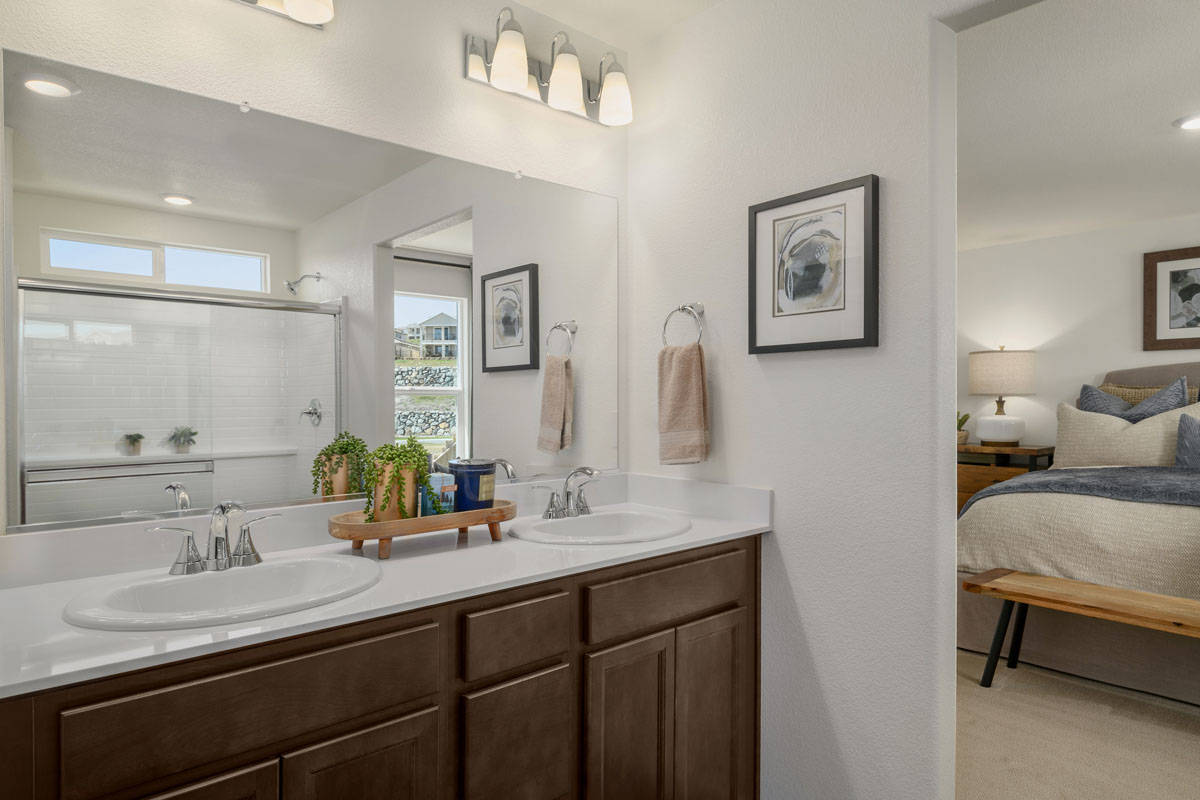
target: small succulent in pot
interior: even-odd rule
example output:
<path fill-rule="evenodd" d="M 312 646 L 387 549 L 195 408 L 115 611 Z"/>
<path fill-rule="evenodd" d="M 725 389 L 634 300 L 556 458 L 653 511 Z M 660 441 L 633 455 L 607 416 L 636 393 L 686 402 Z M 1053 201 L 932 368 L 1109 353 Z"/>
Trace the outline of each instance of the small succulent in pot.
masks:
<path fill-rule="evenodd" d="M 364 475 L 370 456 L 366 443 L 349 432 L 341 432 L 317 454 L 312 464 L 313 493 L 326 497 L 364 491 Z"/>
<path fill-rule="evenodd" d="M 174 446 L 177 453 L 184 454 L 190 452 L 190 447 L 196 443 L 196 437 L 199 433 L 195 429 L 189 426 L 177 426 L 166 438 L 167 443 Z"/>
<path fill-rule="evenodd" d="M 130 433 L 123 435 L 122 439 L 126 446 L 129 455 L 136 456 L 140 455 L 142 442 L 145 437 L 140 433 Z"/>
<path fill-rule="evenodd" d="M 957 436 L 958 444 L 967 444 L 969 433 L 964 429 L 971 416 L 969 413 L 962 413 L 957 415 Z"/>
<path fill-rule="evenodd" d="M 423 487 L 432 494 L 429 478 L 429 453 L 414 437 L 410 437 L 403 445 L 385 444 L 370 453 L 364 474 L 366 487 L 365 521 L 372 522 L 408 518 L 415 514 L 417 502 L 417 487 Z M 436 513 L 441 513 L 440 503 L 435 495 L 432 502 Z"/>

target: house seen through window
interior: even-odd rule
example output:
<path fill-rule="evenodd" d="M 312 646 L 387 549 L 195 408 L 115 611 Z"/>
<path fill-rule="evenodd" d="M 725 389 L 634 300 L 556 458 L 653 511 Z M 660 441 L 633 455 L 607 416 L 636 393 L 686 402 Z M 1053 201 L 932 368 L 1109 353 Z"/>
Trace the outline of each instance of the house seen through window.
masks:
<path fill-rule="evenodd" d="M 465 454 L 467 379 L 466 359 L 460 359 L 460 321 L 466 319 L 466 299 L 412 294 L 397 292 L 394 297 L 395 435 L 398 442 L 414 435 L 441 463 Z"/>

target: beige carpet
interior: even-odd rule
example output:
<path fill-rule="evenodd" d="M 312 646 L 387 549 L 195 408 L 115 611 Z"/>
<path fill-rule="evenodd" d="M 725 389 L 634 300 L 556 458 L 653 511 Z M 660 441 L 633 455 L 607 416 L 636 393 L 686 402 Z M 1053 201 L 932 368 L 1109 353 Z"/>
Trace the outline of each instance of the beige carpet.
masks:
<path fill-rule="evenodd" d="M 1195 800 L 1200 797 L 1200 708 L 1023 664 L 1017 670 L 1007 670 L 1002 659 L 990 690 L 977 685 L 985 662 L 984 655 L 958 651 L 956 800 Z"/>

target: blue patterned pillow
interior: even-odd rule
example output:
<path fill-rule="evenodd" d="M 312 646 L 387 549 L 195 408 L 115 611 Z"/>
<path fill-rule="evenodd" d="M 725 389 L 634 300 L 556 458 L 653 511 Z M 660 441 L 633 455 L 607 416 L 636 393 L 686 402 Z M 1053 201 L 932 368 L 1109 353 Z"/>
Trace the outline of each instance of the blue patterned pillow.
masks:
<path fill-rule="evenodd" d="M 1080 397 L 1079 408 L 1084 411 L 1107 414 L 1135 423 L 1164 412 L 1188 406 L 1188 393 L 1186 377 L 1181 377 L 1152 396 L 1136 405 L 1132 405 L 1124 400 L 1090 385 L 1083 385 Z"/>
<path fill-rule="evenodd" d="M 1177 450 L 1175 462 L 1175 466 L 1189 468 L 1200 468 L 1200 419 L 1184 414 L 1180 418 L 1177 441 Z"/>

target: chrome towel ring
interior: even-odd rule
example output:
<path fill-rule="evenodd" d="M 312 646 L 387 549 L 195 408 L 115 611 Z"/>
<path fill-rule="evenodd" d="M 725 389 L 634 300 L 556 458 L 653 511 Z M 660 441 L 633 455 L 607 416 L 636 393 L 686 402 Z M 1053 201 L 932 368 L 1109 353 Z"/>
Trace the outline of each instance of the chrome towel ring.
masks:
<path fill-rule="evenodd" d="M 664 346 L 668 345 L 666 334 L 669 322 L 673 315 L 677 313 L 686 313 L 691 315 L 695 320 L 697 327 L 697 336 L 696 343 L 699 343 L 702 338 L 704 326 L 703 319 L 705 311 L 703 303 L 697 302 L 683 304 L 670 311 L 665 320 L 662 331 L 662 342 Z"/>
<path fill-rule="evenodd" d="M 578 329 L 578 323 L 574 320 L 556 322 L 549 330 L 547 334 L 546 341 L 547 351 L 549 348 L 550 342 L 550 338 L 555 330 L 561 330 L 565 332 L 568 337 L 568 349 L 565 355 L 570 356 L 573 350 L 574 336 Z"/>

